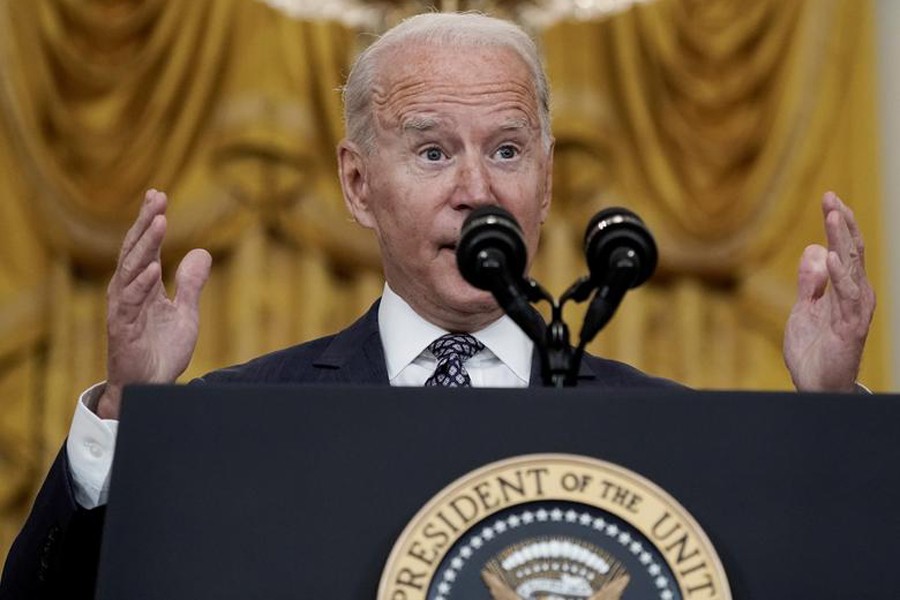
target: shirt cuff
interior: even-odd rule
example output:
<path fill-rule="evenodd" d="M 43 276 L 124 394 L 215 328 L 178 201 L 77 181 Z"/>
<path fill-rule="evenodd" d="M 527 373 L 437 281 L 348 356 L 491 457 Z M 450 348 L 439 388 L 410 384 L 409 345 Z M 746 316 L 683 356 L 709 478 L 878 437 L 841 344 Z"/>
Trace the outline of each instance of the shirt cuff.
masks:
<path fill-rule="evenodd" d="M 109 479 L 114 454 L 118 420 L 102 419 L 93 411 L 105 388 L 105 381 L 93 386 L 81 394 L 75 412 L 66 445 L 69 468 L 74 484 L 74 493 L 76 501 L 84 508 L 91 509 L 107 503 Z"/>

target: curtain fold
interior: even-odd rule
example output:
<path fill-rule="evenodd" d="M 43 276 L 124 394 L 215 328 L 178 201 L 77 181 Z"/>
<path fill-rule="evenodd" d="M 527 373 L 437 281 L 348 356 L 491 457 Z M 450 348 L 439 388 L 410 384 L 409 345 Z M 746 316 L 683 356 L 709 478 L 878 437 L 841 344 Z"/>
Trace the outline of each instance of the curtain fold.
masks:
<path fill-rule="evenodd" d="M 880 192 L 877 173 L 877 138 L 874 111 L 872 17 L 870 4 L 836 1 L 797 2 L 721 0 L 702 2 L 670 0 L 639 5 L 613 18 L 595 21 L 565 21 L 549 27 L 542 36 L 554 93 L 554 129 L 557 139 L 554 213 L 571 223 L 584 223 L 603 206 L 622 204 L 639 212 L 657 236 L 661 248 L 659 273 L 647 288 L 628 294 L 618 317 L 591 347 L 608 355 L 626 357 L 641 368 L 700 387 L 788 389 L 791 383 L 780 359 L 782 329 L 792 303 L 797 262 L 806 244 L 825 241 L 818 201 L 828 188 L 837 191 L 855 209 L 871 251 L 880 256 Z M 876 320 L 868 345 L 863 377 L 877 388 L 886 384 L 884 338 Z M 539 265 L 580 265 L 580 235 L 571 233 L 569 247 L 557 243 Z M 883 289 L 879 260 L 867 263 L 877 289 Z M 570 281 L 577 273 L 554 274 Z"/>

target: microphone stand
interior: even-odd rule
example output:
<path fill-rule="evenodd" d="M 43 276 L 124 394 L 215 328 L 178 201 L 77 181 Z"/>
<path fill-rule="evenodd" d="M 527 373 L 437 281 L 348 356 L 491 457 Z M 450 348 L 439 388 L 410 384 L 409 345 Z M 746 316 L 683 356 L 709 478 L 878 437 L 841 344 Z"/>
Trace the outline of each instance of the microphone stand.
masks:
<path fill-rule="evenodd" d="M 577 281 L 556 301 L 533 280 L 526 280 L 529 286 L 540 290 L 540 294 L 528 298 L 533 302 L 537 300 L 547 300 L 551 306 L 551 320 L 542 339 L 530 336 L 538 346 L 542 367 L 542 379 L 545 386 L 558 388 L 575 386 L 586 346 L 608 323 L 638 275 L 640 267 L 639 259 L 632 249 L 624 247 L 612 251 L 609 270 L 599 286 L 587 275 Z M 562 317 L 563 306 L 570 300 L 584 302 L 596 288 L 595 293 L 584 319 L 579 338 L 579 345 L 573 351 L 570 341 L 569 329 Z"/>
<path fill-rule="evenodd" d="M 534 339 L 538 347 L 541 359 L 543 386 L 548 387 L 555 387 L 559 388 L 574 385 L 574 381 L 570 382 L 569 374 L 572 362 L 572 350 L 569 340 L 569 330 L 562 318 L 562 303 L 557 301 L 545 292 L 543 299 L 548 301 L 551 306 L 551 320 L 542 339 Z M 529 280 L 536 286 L 536 282 Z"/>
<path fill-rule="evenodd" d="M 560 387 L 575 386 L 575 377 L 571 375 L 573 351 L 569 341 L 569 330 L 562 318 L 562 303 L 557 301 L 533 279 L 529 278 L 516 281 L 509 276 L 508 269 L 504 268 L 504 260 L 500 253 L 494 254 L 488 249 L 482 257 L 480 269 L 502 283 L 491 288 L 491 292 L 505 312 L 535 344 L 538 351 L 541 365 L 542 382 L 545 387 Z M 552 316 L 549 326 L 543 319 L 540 314 L 531 304 L 543 301 L 550 303 Z"/>
<path fill-rule="evenodd" d="M 543 342 L 547 336 L 547 326 L 540 314 L 531 304 L 542 300 L 553 302 L 552 298 L 534 279 L 514 279 L 506 265 L 504 253 L 491 248 L 480 251 L 479 275 L 501 284 L 491 286 L 491 292 L 504 311 L 537 346 L 542 366 L 548 364 L 550 360 L 548 348 Z"/>
<path fill-rule="evenodd" d="M 581 357 L 571 347 L 569 329 L 562 317 L 563 309 L 566 302 L 573 299 L 580 302 L 587 299 L 594 287 L 588 277 L 582 277 L 565 292 L 558 301 L 545 291 L 532 279 L 526 280 L 530 286 L 541 289 L 541 294 L 531 301 L 545 300 L 551 305 L 551 320 L 546 329 L 545 335 L 540 338 L 533 338 L 538 348 L 541 361 L 542 382 L 545 387 L 554 387 L 558 388 L 575 386 Z"/>
<path fill-rule="evenodd" d="M 620 304 L 625 294 L 632 286 L 639 273 L 640 267 L 639 260 L 635 252 L 631 248 L 622 247 L 613 251 L 610 262 L 610 269 L 597 290 L 584 318 L 580 334 L 579 344 L 574 353 L 571 368 L 570 377 L 576 379 L 585 348 L 608 323 Z"/>

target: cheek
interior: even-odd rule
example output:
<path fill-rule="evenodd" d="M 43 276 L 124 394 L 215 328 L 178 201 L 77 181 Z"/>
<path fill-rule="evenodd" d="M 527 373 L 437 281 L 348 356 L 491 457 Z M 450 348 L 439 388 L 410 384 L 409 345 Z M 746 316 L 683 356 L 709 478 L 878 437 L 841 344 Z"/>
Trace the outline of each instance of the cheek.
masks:
<path fill-rule="evenodd" d="M 505 197 L 509 199 L 510 204 L 509 208 L 516 218 L 526 235 L 533 234 L 539 231 L 540 226 L 544 219 L 542 197 L 543 186 L 536 185 L 536 181 L 530 180 L 524 183 L 520 180 L 515 183 Z"/>
<path fill-rule="evenodd" d="M 410 211 L 403 204 L 402 200 L 404 191 L 390 175 L 383 172 L 380 176 L 376 176 L 372 181 L 369 205 L 371 217 L 376 234 L 382 242 L 391 245 L 402 241 L 404 233 L 410 225 L 411 218 Z"/>
<path fill-rule="evenodd" d="M 528 178 L 526 183 L 522 186 L 522 179 L 518 180 L 507 188 L 507 193 L 502 196 L 505 200 L 500 203 L 514 215 L 522 230 L 528 250 L 529 262 L 533 260 L 537 250 L 544 214 L 541 192 L 543 188 L 534 178 Z"/>
<path fill-rule="evenodd" d="M 381 215 L 378 232 L 382 248 L 391 254 L 393 260 L 408 264 L 413 270 L 422 261 L 426 242 L 425 232 L 427 224 L 410 211 L 402 208 L 397 209 Z"/>

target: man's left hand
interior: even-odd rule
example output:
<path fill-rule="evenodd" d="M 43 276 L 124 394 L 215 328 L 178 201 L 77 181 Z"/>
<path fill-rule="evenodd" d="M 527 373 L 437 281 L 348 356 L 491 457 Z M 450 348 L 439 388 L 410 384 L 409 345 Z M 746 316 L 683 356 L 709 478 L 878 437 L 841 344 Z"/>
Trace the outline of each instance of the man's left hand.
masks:
<path fill-rule="evenodd" d="M 784 359 L 796 388 L 800 391 L 855 391 L 864 346 L 876 304 L 875 295 L 865 273 L 864 244 L 852 211 L 831 191 L 823 196 L 822 204 L 828 248 L 817 245 L 809 245 L 802 255 L 798 275 L 798 296 L 787 323 L 783 345 Z"/>

